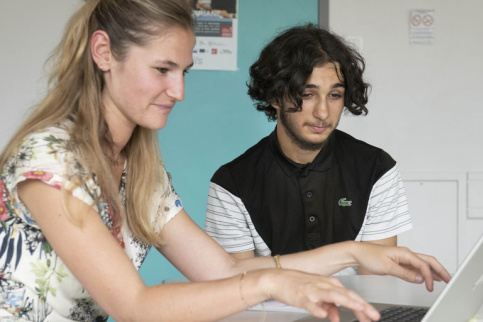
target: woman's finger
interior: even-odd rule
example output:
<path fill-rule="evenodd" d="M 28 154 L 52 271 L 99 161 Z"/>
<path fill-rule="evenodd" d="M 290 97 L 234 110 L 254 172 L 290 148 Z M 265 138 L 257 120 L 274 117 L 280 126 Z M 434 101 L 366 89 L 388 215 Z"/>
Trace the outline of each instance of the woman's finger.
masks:
<path fill-rule="evenodd" d="M 375 320 L 379 319 L 379 313 L 372 305 L 367 302 L 358 294 L 352 290 L 349 290 L 342 286 L 341 288 L 335 288 L 328 290 L 326 295 L 323 296 L 330 299 L 330 302 L 336 303 L 349 309 L 355 312 L 361 312 L 364 316 L 369 317 Z"/>
<path fill-rule="evenodd" d="M 328 312 L 323 305 L 321 305 L 311 301 L 308 301 L 305 306 L 304 309 L 306 310 L 313 315 L 319 318 L 325 319 L 328 315 Z"/>
<path fill-rule="evenodd" d="M 434 284 L 434 280 L 439 281 L 444 280 L 446 283 L 450 281 L 451 277 L 447 270 L 444 267 L 435 257 L 423 254 L 411 253 L 409 257 L 410 261 L 409 262 L 413 269 L 419 272 L 423 278 L 426 284 L 426 288 L 432 292 Z"/>
<path fill-rule="evenodd" d="M 340 321 L 340 312 L 337 306 L 333 304 L 325 303 L 324 303 L 321 305 L 326 307 L 327 314 L 328 312 L 327 316 L 331 322 L 336 322 Z"/>
<path fill-rule="evenodd" d="M 283 273 L 289 278 L 285 280 L 284 287 L 280 287 L 280 283 L 270 284 L 277 287 L 269 293 L 275 295 L 274 299 L 285 303 L 303 308 L 315 316 L 322 318 L 328 318 L 332 321 L 338 321 L 339 317 L 339 311 L 336 305 L 340 305 L 355 312 L 365 320 L 369 321 L 369 319 L 375 320 L 379 320 L 379 312 L 371 305 L 355 292 L 346 288 L 338 279 L 331 277 L 325 277 L 317 275 L 309 275 L 295 271 L 283 270 Z M 287 292 L 287 284 L 293 283 L 298 290 L 294 292 Z M 281 274 L 276 274 L 276 278 L 282 277 Z"/>
<path fill-rule="evenodd" d="M 367 316 L 364 312 L 354 312 L 355 315 L 357 319 L 357 321 L 361 322 L 365 322 L 378 321 L 380 318 L 380 316 L 376 318 L 371 318 Z"/>
<path fill-rule="evenodd" d="M 428 263 L 434 276 L 436 276 L 436 280 L 440 281 L 442 280 L 446 282 L 447 283 L 451 280 L 451 276 L 449 273 L 444 267 L 435 257 L 423 254 L 416 253 L 416 255 Z"/>
<path fill-rule="evenodd" d="M 393 263 L 387 269 L 389 274 L 396 276 L 409 282 L 418 283 L 425 281 L 426 287 L 429 291 L 433 291 L 433 273 L 428 263 L 419 256 L 412 252 L 406 248 L 402 247 L 397 249 L 398 251 L 391 253 Z"/>

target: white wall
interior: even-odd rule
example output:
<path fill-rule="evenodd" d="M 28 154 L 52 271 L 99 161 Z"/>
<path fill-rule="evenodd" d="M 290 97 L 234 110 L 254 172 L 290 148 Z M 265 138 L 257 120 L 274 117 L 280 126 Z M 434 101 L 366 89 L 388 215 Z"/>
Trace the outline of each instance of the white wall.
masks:
<path fill-rule="evenodd" d="M 435 218 L 430 221 L 415 218 L 415 222 L 426 222 L 425 227 L 416 226 L 417 235 L 447 243 L 439 246 L 441 254 L 455 248 L 454 243 L 458 244 L 457 256 L 459 263 L 483 230 L 483 134 L 483 99 L 483 18 L 483 1 L 476 0 L 449 1 L 445 0 L 335 0 L 330 2 L 330 28 L 343 36 L 362 39 L 362 53 L 367 63 L 367 77 L 373 87 L 368 107 L 369 115 L 365 117 L 343 116 L 340 128 L 367 142 L 383 148 L 397 160 L 404 177 L 409 178 L 407 186 L 412 217 Z M 434 43 L 427 45 L 409 44 L 409 17 L 412 9 L 434 9 Z M 438 210 L 442 203 L 452 210 L 452 215 L 441 216 Z M 445 187 L 450 181 L 455 184 L 454 195 L 449 195 Z M 426 242 L 416 237 L 411 245 L 420 246 Z M 407 238 L 403 237 L 404 242 L 409 242 Z M 434 190 L 442 192 L 434 194 Z"/>
<path fill-rule="evenodd" d="M 481 17 L 483 2 L 479 0 L 445 1 L 439 0 L 336 0 L 330 2 L 330 26 L 333 31 L 346 36 L 357 36 L 363 39 L 362 54 L 366 58 L 368 80 L 373 86 L 369 104 L 369 115 L 364 118 L 345 117 L 341 123 L 341 127 L 372 143 L 388 150 L 400 163 L 403 170 L 458 170 L 483 171 L 483 148 L 480 143 L 483 138 L 483 96 L 483 21 Z M 435 40 L 433 45 L 419 45 L 409 44 L 409 18 L 411 9 L 435 9 Z"/>
<path fill-rule="evenodd" d="M 81 0 L 44 0 L 40 1 L 32 0 L 0 0 L 0 118 L 1 122 L 0 129 L 0 150 L 4 147 L 13 133 L 19 125 L 22 118 L 28 109 L 42 98 L 46 87 L 46 81 L 44 77 L 44 63 L 61 38 L 64 27 L 68 19 L 80 4 Z"/>

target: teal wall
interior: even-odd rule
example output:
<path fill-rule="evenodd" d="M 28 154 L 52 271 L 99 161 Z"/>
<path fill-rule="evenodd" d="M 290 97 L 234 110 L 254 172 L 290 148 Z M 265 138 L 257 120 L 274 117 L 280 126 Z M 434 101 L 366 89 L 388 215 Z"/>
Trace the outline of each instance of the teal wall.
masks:
<path fill-rule="evenodd" d="M 273 130 L 275 124 L 268 121 L 263 113 L 257 112 L 247 94 L 248 69 L 257 57 L 262 47 L 280 31 L 292 25 L 310 22 L 317 23 L 317 0 L 239 0 L 238 51 L 237 71 L 190 71 L 186 78 L 186 97 L 184 101 L 176 105 L 169 118 L 167 126 L 159 132 L 162 153 L 167 170 L 172 174 L 174 187 L 182 199 L 185 209 L 198 225 L 204 228 L 204 221 L 209 180 L 218 167 L 239 155 Z M 157 284 L 167 278 L 177 278 L 183 276 L 153 248 L 139 272 L 148 285 Z"/>

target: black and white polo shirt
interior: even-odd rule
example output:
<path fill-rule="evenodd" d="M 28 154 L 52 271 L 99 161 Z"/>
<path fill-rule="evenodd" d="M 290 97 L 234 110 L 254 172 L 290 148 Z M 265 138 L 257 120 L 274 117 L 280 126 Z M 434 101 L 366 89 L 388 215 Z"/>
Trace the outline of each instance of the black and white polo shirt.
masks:
<path fill-rule="evenodd" d="M 391 156 L 382 150 L 359 140 L 339 130 L 334 130 L 324 147 L 312 163 L 303 165 L 295 163 L 286 157 L 280 149 L 275 131 L 233 161 L 220 167 L 211 179 L 204 230 L 230 253 L 235 253 L 254 250 L 257 257 L 275 254 L 289 254 L 347 240 L 368 241 L 389 238 L 412 228 L 405 192 L 396 162 Z"/>

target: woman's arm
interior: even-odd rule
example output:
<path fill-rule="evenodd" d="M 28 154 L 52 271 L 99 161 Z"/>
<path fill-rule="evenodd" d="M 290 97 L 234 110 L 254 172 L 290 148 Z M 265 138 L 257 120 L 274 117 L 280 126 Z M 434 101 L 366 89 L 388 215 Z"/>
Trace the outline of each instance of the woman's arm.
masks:
<path fill-rule="evenodd" d="M 362 243 L 367 243 L 379 245 L 390 246 L 397 246 L 397 235 L 384 239 L 377 240 L 371 241 L 362 241 Z M 370 272 L 362 267 L 359 267 L 358 272 L 359 275 L 366 275 L 371 274 Z"/>
<path fill-rule="evenodd" d="M 283 268 L 298 270 L 314 274 L 331 275 L 347 267 L 358 265 L 372 274 L 387 275 L 393 275 L 410 282 L 419 283 L 425 282 L 428 290 L 433 291 L 433 280 L 449 282 L 450 277 L 449 273 L 434 257 L 414 253 L 404 247 L 390 247 L 379 245 L 349 241 L 330 245 L 299 253 L 281 256 L 280 261 Z M 272 257 L 260 257 L 238 260 L 229 254 L 215 241 L 211 238 L 194 223 L 185 212 L 181 211 L 178 215 L 165 225 L 162 232 L 166 244 L 158 249 L 190 280 L 204 280 L 230 276 L 249 270 L 276 267 Z M 193 254 L 190 256 L 182 256 L 178 254 Z"/>
<path fill-rule="evenodd" d="M 362 321 L 369 321 L 369 315 L 375 320 L 379 316 L 376 310 L 353 292 L 346 289 L 335 279 L 288 270 L 261 270 L 251 271 L 242 279 L 243 274 L 232 274 L 243 270 L 230 270 L 234 265 L 231 257 L 199 229 L 194 229 L 195 224 L 189 221 L 184 212 L 166 224 L 168 252 L 176 250 L 175 258 L 178 264 L 182 262 L 182 269 L 191 276 L 199 279 L 224 275 L 225 279 L 208 282 L 171 284 L 146 287 L 142 280 L 127 256 L 102 221 L 98 213 L 74 197 L 68 197 L 67 204 L 74 218 L 82 218 L 82 225 L 76 225 L 67 217 L 62 200 L 62 192 L 40 181 L 28 180 L 18 185 L 19 197 L 29 210 L 56 253 L 87 291 L 106 312 L 118 321 L 149 321 L 153 320 L 182 321 L 212 321 L 243 310 L 262 301 L 273 298 L 288 304 L 304 308 L 316 316 L 324 317 L 328 314 L 334 318 L 338 309 L 331 303 L 335 302 L 354 310 Z M 177 238 L 172 237 L 178 228 Z M 215 255 L 212 263 L 210 255 Z M 207 273 L 214 270 L 217 274 Z M 183 227 L 189 222 L 189 227 Z M 222 262 L 221 269 L 218 265 Z"/>

